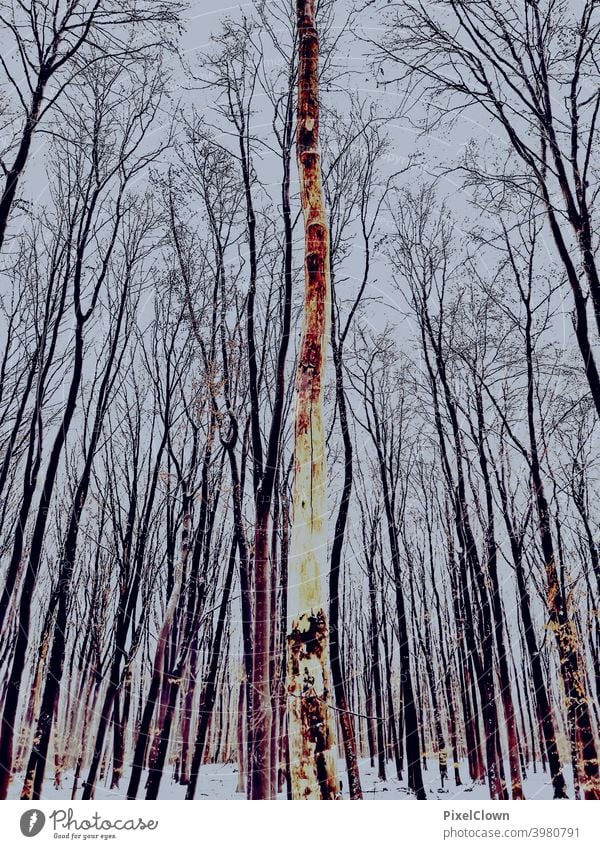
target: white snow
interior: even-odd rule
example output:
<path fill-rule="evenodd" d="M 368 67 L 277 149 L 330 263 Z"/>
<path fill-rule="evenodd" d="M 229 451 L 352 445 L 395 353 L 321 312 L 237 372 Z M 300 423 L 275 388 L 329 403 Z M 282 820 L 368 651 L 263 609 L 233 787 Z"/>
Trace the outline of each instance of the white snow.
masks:
<path fill-rule="evenodd" d="M 429 800 L 458 801 L 489 800 L 488 785 L 474 784 L 469 780 L 466 760 L 460 768 L 463 785 L 455 787 L 452 768 L 449 764 L 449 778 L 441 791 L 437 761 L 429 760 L 427 770 L 422 773 Z M 233 764 L 207 764 L 202 767 L 197 785 L 196 800 L 245 800 L 245 793 L 236 793 L 237 781 L 237 767 Z M 369 759 L 363 759 L 359 765 L 364 800 L 387 800 L 414 799 L 413 795 L 409 793 L 406 781 L 397 781 L 393 762 L 387 764 L 387 781 L 380 781 L 377 776 L 377 767 L 371 767 Z M 523 786 L 526 799 L 552 799 L 553 794 L 549 773 L 544 773 L 538 764 L 536 773 L 529 767 Z M 69 801 L 73 784 L 73 771 L 64 771 L 61 788 L 55 789 L 53 781 L 53 773 L 49 770 L 42 796 L 43 800 Z M 121 779 L 121 788 L 110 790 L 110 770 L 102 782 L 97 783 L 95 800 L 117 800 L 125 798 L 130 772 L 126 769 Z M 161 783 L 159 799 L 184 800 L 186 787 L 173 782 L 171 767 L 167 767 Z M 9 792 L 8 799 L 19 799 L 23 777 L 14 776 Z M 344 798 L 348 798 L 344 761 L 339 761 L 339 774 L 343 782 Z M 564 773 L 569 789 L 569 797 L 573 799 L 571 770 L 565 764 Z M 145 775 L 140 784 L 139 800 L 144 798 Z M 81 798 L 81 779 L 76 798 Z M 510 773 L 506 764 L 506 777 Z M 285 792 L 278 798 L 285 799 Z"/>

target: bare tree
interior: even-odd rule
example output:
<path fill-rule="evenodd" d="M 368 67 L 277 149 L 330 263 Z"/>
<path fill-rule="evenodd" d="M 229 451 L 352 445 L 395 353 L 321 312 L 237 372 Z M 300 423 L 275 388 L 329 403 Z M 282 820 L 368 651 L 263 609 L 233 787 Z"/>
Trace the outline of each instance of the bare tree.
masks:
<path fill-rule="evenodd" d="M 578 9 L 546 0 L 522 3 L 512 0 L 497 3 L 492 0 L 444 0 L 433 5 L 407 0 L 381 12 L 386 24 L 384 40 L 377 44 L 379 59 L 393 68 L 400 65 L 402 78 L 422 83 L 432 96 L 432 106 L 424 120 L 431 126 L 468 107 L 499 127 L 517 166 L 506 165 L 503 171 L 494 170 L 483 161 L 468 155 L 464 167 L 468 183 L 493 185 L 491 205 L 505 205 L 512 194 L 521 198 L 522 208 L 529 209 L 533 197 L 544 215 L 573 297 L 575 334 L 595 407 L 600 414 L 600 381 L 594 350 L 600 330 L 600 281 L 594 255 L 597 232 L 594 214 L 598 175 L 594 152 L 598 137 L 597 120 L 600 100 L 594 84 L 597 79 L 599 8 L 596 0 L 586 0 Z M 591 301 L 596 331 L 591 334 L 588 325 L 588 294 Z"/>
<path fill-rule="evenodd" d="M 314 1 L 298 3 L 298 99 L 297 154 L 305 228 L 305 294 L 303 332 L 298 358 L 295 397 L 295 437 L 292 523 L 288 581 L 288 721 L 293 797 L 299 799 L 334 799 L 339 795 L 334 754 L 334 732 L 330 704 L 327 607 L 324 597 L 327 545 L 327 508 L 324 423 L 323 418 L 324 371 L 331 310 L 329 227 L 326 219 L 319 150 L 319 84 L 318 77 L 319 43 L 316 27 Z"/>

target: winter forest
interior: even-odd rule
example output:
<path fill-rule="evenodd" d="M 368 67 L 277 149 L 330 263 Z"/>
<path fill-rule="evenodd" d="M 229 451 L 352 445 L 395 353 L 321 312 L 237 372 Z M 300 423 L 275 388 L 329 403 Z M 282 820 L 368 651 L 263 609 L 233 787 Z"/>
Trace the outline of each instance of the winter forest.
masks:
<path fill-rule="evenodd" d="M 600 266 L 596 262 L 600 176 L 600 0 L 260 0 L 230 6 L 210 0 L 0 0 L 0 799 L 600 799 Z"/>

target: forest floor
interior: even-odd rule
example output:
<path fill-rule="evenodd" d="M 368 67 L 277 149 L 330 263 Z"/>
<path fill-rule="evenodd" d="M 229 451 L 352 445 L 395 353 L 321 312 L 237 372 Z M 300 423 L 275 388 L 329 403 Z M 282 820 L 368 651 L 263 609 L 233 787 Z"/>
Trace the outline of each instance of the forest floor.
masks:
<path fill-rule="evenodd" d="M 468 801 L 489 799 L 488 785 L 474 784 L 468 778 L 467 762 L 462 763 L 460 768 L 463 785 L 455 787 L 452 769 L 450 780 L 445 781 L 443 790 L 441 789 L 437 762 L 431 759 L 423 775 L 428 798 L 444 801 Z M 236 792 L 237 780 L 237 768 L 235 764 L 207 764 L 202 767 L 198 782 L 196 800 L 245 800 L 245 794 Z M 398 781 L 392 764 L 388 763 L 388 777 L 386 781 L 378 780 L 376 767 L 371 767 L 369 759 L 360 762 L 361 781 L 365 800 L 393 800 L 414 798 L 409 792 L 405 781 Z M 552 789 L 548 773 L 544 773 L 538 765 L 538 772 L 528 771 L 523 786 L 526 799 L 552 799 Z M 62 777 L 62 786 L 56 789 L 51 772 L 44 783 L 42 800 L 70 800 L 73 783 L 73 771 L 65 771 Z M 109 789 L 110 773 L 103 781 L 98 783 L 95 796 L 96 800 L 118 800 L 124 798 L 129 779 L 128 770 L 125 770 L 121 781 L 121 789 Z M 162 778 L 159 799 L 184 799 L 186 788 L 174 782 L 170 769 Z M 14 776 L 9 792 L 8 799 L 18 799 L 22 785 L 22 777 Z M 565 778 L 569 787 L 569 797 L 573 799 L 571 770 L 565 767 Z M 339 763 L 339 772 L 344 786 L 344 798 L 347 798 L 344 762 Z M 81 779 L 76 797 L 81 797 Z M 144 787 L 144 778 L 139 787 Z M 143 800 L 143 789 L 139 798 Z"/>

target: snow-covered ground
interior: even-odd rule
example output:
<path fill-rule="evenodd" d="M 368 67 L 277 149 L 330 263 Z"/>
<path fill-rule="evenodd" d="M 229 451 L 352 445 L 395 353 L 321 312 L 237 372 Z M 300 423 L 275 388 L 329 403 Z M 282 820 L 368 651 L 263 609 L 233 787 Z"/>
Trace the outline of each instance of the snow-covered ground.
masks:
<path fill-rule="evenodd" d="M 447 801 L 489 800 L 487 785 L 474 785 L 468 778 L 467 762 L 461 764 L 461 777 L 464 785 L 455 787 L 452 769 L 449 778 L 441 792 L 437 761 L 429 760 L 427 770 L 422 773 L 429 798 Z M 236 793 L 237 781 L 237 770 L 234 764 L 206 765 L 202 767 L 197 787 L 196 799 L 245 800 L 245 794 Z M 399 782 L 396 778 L 392 763 L 388 764 L 388 779 L 381 782 L 377 777 L 377 768 L 372 768 L 368 759 L 360 762 L 360 772 L 364 798 L 368 800 L 410 799 L 414 798 L 408 791 L 406 781 Z M 523 786 L 526 799 L 552 799 L 552 790 L 548 773 L 543 772 L 539 766 L 536 774 L 529 769 Z M 70 800 L 73 783 L 73 773 L 68 771 L 63 774 L 62 788 L 55 789 L 51 772 L 44 784 L 43 800 Z M 129 775 L 126 769 L 121 780 L 121 790 L 109 790 L 110 775 L 102 782 L 98 783 L 95 796 L 97 800 L 111 800 L 123 799 L 128 785 Z M 160 799 L 184 799 L 186 788 L 174 782 L 169 768 L 163 777 L 160 790 Z M 19 799 L 22 783 L 21 778 L 15 775 L 9 793 L 9 799 Z M 348 797 L 344 763 L 340 761 L 339 772 L 344 786 L 344 797 Z M 565 767 L 565 780 L 572 789 L 572 772 Z M 139 798 L 144 799 L 144 778 L 141 783 Z M 77 797 L 81 798 L 81 778 Z M 570 789 L 569 796 L 574 798 Z"/>

